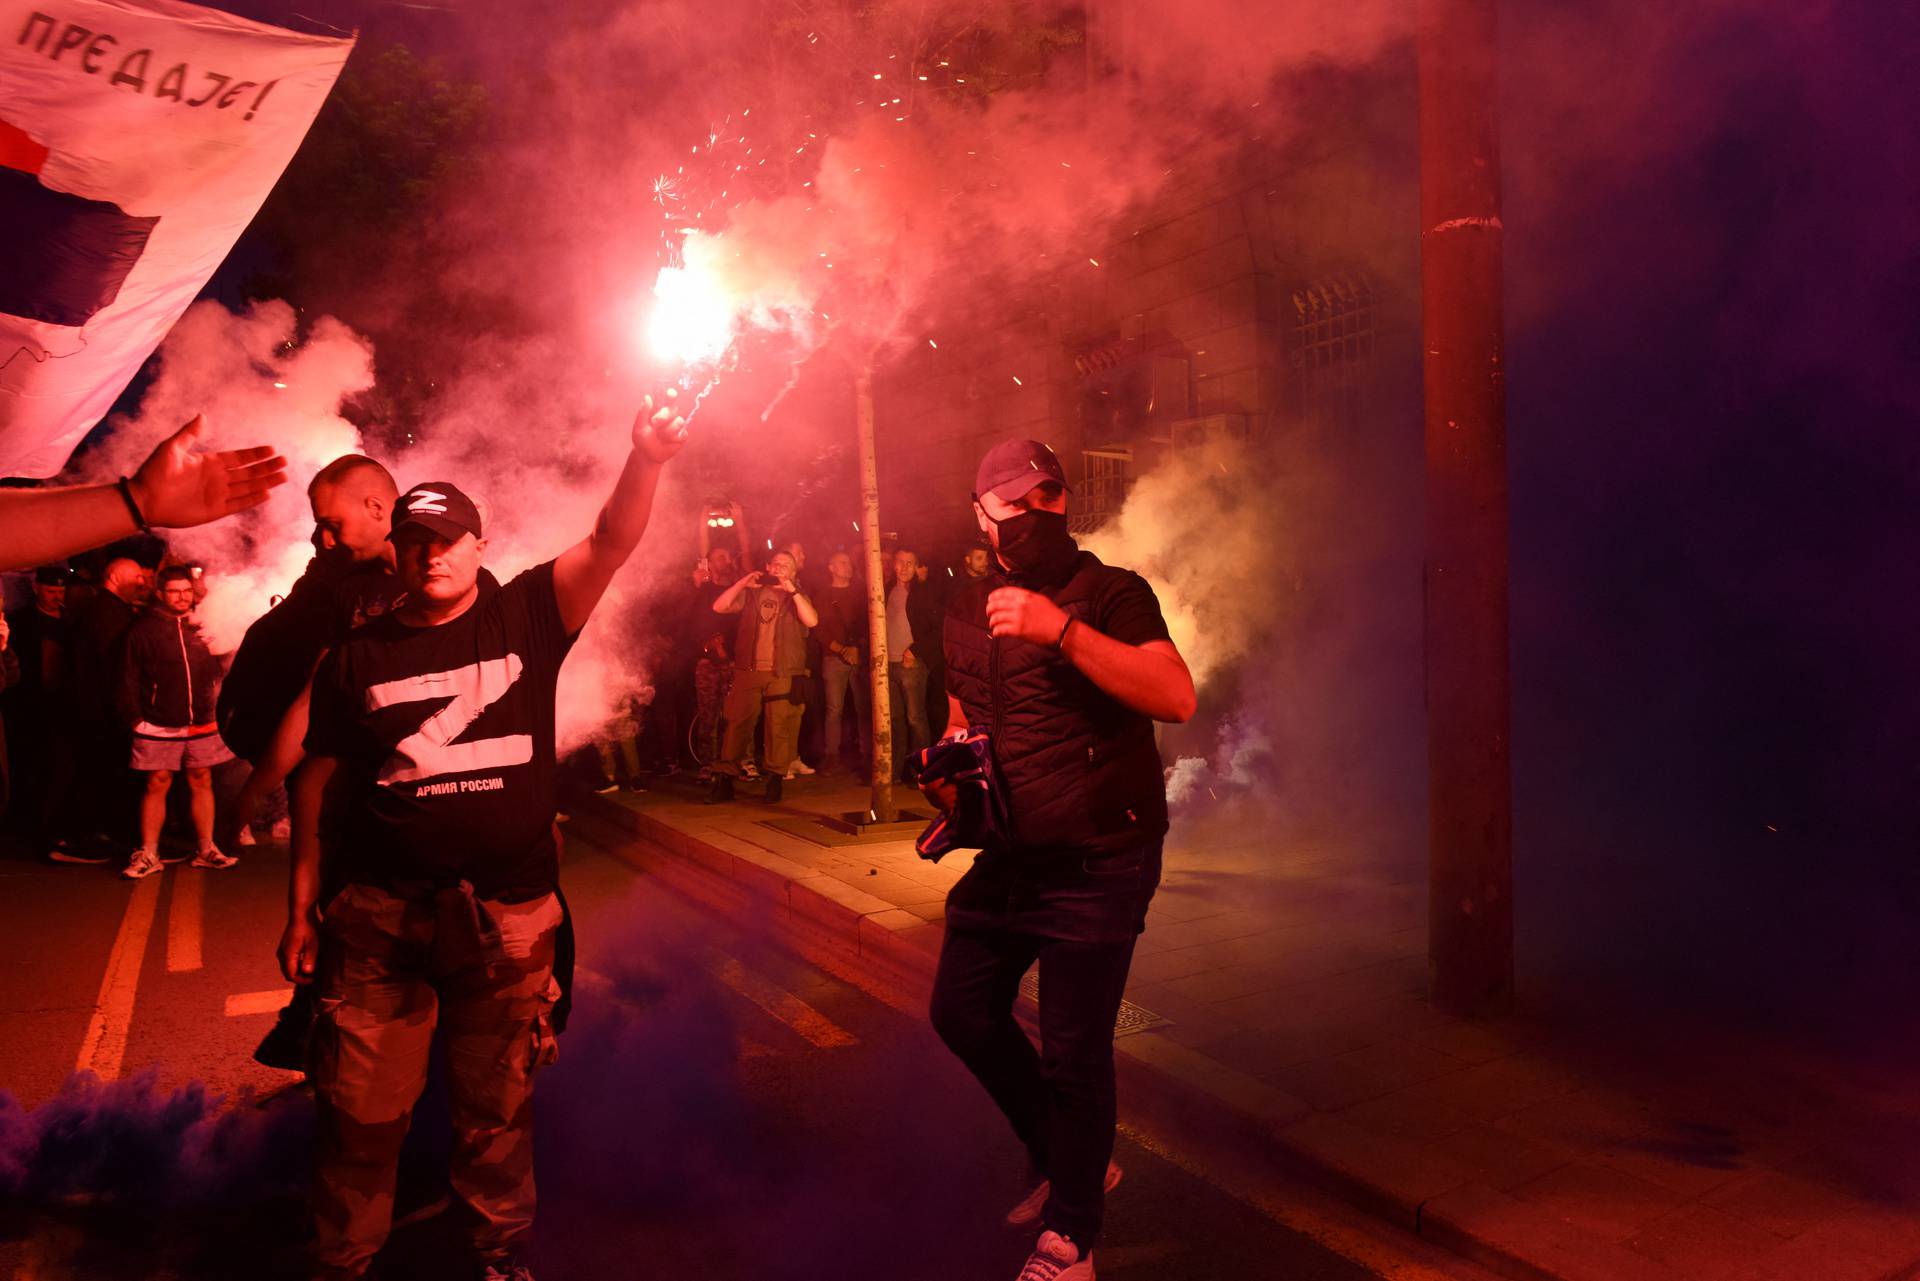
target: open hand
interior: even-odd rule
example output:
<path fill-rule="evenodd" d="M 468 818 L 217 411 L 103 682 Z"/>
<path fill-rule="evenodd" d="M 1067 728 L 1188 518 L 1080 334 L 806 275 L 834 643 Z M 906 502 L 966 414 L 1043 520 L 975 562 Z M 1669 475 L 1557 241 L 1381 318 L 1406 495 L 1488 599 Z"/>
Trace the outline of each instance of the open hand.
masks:
<path fill-rule="evenodd" d="M 205 432 L 204 415 L 197 415 L 152 452 L 130 480 L 134 498 L 148 524 L 156 528 L 186 528 L 204 524 L 264 503 L 271 489 L 285 482 L 286 461 L 268 445 L 198 454 L 193 448 Z"/>
<path fill-rule="evenodd" d="M 1051 647 L 1057 642 L 1067 622 L 1067 614 L 1047 597 L 1023 588 L 1007 586 L 994 590 L 987 599 L 987 610 L 990 633 L 995 637 L 1015 637 L 1033 644 Z"/>
<path fill-rule="evenodd" d="M 662 466 L 676 455 L 687 440 L 686 420 L 678 414 L 676 405 L 677 391 L 669 388 L 658 407 L 651 395 L 644 397 L 642 408 L 636 416 L 632 434 L 632 447 L 649 461 Z"/>

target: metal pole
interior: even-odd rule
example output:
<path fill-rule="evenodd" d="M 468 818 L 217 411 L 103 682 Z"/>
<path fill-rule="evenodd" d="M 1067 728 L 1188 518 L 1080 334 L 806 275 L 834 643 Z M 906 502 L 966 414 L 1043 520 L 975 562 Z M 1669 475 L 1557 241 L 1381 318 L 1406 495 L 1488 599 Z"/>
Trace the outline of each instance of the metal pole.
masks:
<path fill-rule="evenodd" d="M 1422 190 L 1421 195 L 1427 523 L 1425 644 L 1430 786 L 1430 955 L 1433 999 L 1440 1008 L 1463 1013 L 1495 1013 L 1510 1007 L 1513 991 L 1513 939 L 1510 732 L 1508 488 L 1505 445 L 1500 180 L 1496 102 L 1496 0 L 1417 0 Z"/>
<path fill-rule="evenodd" d="M 886 601 L 880 537 L 880 524 L 872 361 L 864 360 L 855 370 L 855 408 L 861 478 L 862 530 L 867 582 L 872 725 L 871 794 L 870 809 L 877 822 L 890 823 L 898 820 L 893 784 L 893 755 L 886 633 Z"/>

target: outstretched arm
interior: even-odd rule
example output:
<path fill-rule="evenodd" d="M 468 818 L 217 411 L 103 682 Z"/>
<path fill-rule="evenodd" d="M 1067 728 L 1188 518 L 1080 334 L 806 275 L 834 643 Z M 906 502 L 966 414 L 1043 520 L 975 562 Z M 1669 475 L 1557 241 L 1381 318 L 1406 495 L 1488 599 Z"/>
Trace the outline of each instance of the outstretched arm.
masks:
<path fill-rule="evenodd" d="M 128 481 L 124 494 L 118 483 L 49 489 L 0 491 L 0 570 L 38 565 L 117 540 L 139 531 L 134 508 L 151 528 L 184 528 L 204 524 L 265 502 L 269 490 L 285 481 L 285 461 L 267 446 L 209 453 L 193 453 L 193 447 L 204 430 L 204 420 L 198 416 L 157 447 Z"/>
<path fill-rule="evenodd" d="M 743 506 L 738 501 L 729 501 L 728 513 L 733 522 L 733 532 L 735 536 L 741 566 L 751 566 L 755 557 L 745 519 Z"/>
<path fill-rule="evenodd" d="M 636 547 L 648 523 L 661 470 L 686 441 L 686 425 L 673 406 L 670 401 L 656 409 L 651 397 L 647 397 L 633 427 L 631 452 L 612 493 L 601 510 L 592 533 L 555 559 L 554 581 L 562 622 L 569 635 L 581 630 L 611 580 Z"/>

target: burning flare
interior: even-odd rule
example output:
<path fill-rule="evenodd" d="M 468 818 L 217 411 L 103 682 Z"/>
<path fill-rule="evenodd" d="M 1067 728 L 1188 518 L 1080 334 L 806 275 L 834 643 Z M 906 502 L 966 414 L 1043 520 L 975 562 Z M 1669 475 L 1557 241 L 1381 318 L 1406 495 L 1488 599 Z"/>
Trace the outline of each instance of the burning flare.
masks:
<path fill-rule="evenodd" d="M 661 268 L 653 288 L 654 305 L 646 328 L 647 345 L 655 357 L 687 365 L 718 361 L 733 341 L 736 314 L 742 309 L 723 284 L 714 264 L 709 242 L 692 232 L 687 233 L 681 266 Z"/>

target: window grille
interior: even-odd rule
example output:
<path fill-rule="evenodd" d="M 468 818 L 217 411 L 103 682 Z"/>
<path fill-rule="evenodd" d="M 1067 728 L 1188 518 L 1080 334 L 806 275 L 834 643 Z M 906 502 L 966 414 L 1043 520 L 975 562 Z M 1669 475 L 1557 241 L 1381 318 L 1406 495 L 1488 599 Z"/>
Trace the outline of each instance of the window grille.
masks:
<path fill-rule="evenodd" d="M 1289 336 L 1288 351 L 1294 403 L 1305 419 L 1329 427 L 1345 430 L 1358 429 L 1366 409 L 1367 391 L 1374 377 L 1376 294 L 1372 281 L 1361 271 L 1335 273 L 1306 284 L 1291 295 L 1296 320 Z"/>
<path fill-rule="evenodd" d="M 1133 481 L 1134 452 L 1130 449 L 1094 449 L 1082 451 L 1082 477 L 1072 505 L 1073 517 L 1069 524 L 1074 533 L 1085 533 L 1097 528 L 1118 513 L 1125 501 Z"/>

